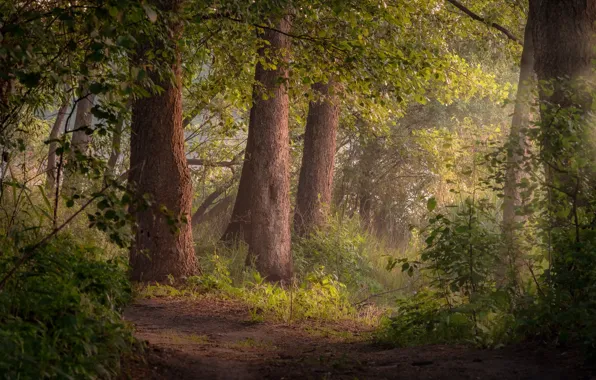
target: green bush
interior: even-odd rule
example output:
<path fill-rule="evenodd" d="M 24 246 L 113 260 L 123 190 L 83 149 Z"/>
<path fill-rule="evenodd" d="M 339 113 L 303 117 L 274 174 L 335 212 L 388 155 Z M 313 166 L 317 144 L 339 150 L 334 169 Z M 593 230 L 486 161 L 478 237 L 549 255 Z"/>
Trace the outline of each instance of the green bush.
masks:
<path fill-rule="evenodd" d="M 75 379 L 107 378 L 114 377 L 118 372 L 121 355 L 130 350 L 134 341 L 129 327 L 121 320 L 120 311 L 130 299 L 131 293 L 126 274 L 126 267 L 119 259 L 103 260 L 99 249 L 92 246 L 78 245 L 74 236 L 62 235 L 38 250 L 35 256 L 15 274 L 0 293 L 0 374 L 6 379 L 68 378 Z M 15 255 L 5 254 L 12 249 L 7 238 L 3 243 L 4 255 L 0 257 L 0 274 L 5 274 L 14 264 Z"/>
<path fill-rule="evenodd" d="M 450 342 L 471 343 L 483 346 L 493 346 L 510 341 L 512 337 L 513 317 L 509 311 L 511 295 L 505 290 L 496 290 L 495 276 L 500 248 L 498 237 L 499 230 L 490 213 L 494 206 L 486 199 L 467 198 L 462 204 L 431 217 L 426 232 L 426 248 L 420 253 L 420 261 L 397 260 L 392 262 L 393 267 L 402 262 L 402 270 L 412 273 L 419 268 L 428 287 L 411 298 L 398 299 L 396 315 L 388 319 L 381 328 L 378 335 L 381 342 L 400 345 L 444 343 Z M 431 199 L 428 210 L 433 211 L 435 205 Z"/>
<path fill-rule="evenodd" d="M 473 338 L 473 323 L 464 313 L 450 310 L 446 302 L 436 293 L 425 290 L 412 297 L 397 300 L 395 315 L 384 320 L 376 334 L 376 342 L 399 346 L 408 346 L 422 344 L 434 344 L 452 342 L 466 342 Z"/>
<path fill-rule="evenodd" d="M 426 289 L 411 297 L 397 300 L 394 315 L 385 319 L 381 324 L 375 335 L 377 342 L 397 346 L 408 346 L 426 344 L 457 343 L 471 344 L 486 347 L 493 347 L 513 341 L 512 333 L 515 321 L 512 315 L 498 307 L 506 303 L 506 293 L 497 291 L 489 294 L 470 303 L 464 302 L 453 304 L 453 299 L 448 302 L 444 295 L 431 290 Z"/>
<path fill-rule="evenodd" d="M 293 256 L 296 273 L 299 278 L 304 279 L 310 273 L 321 270 L 333 276 L 339 281 L 345 284 L 351 290 L 357 289 L 363 286 L 378 288 L 378 284 L 371 274 L 373 269 L 370 257 L 372 249 L 370 239 L 361 231 L 356 218 L 342 223 L 331 221 L 327 228 L 316 232 L 305 238 L 299 238 L 293 245 Z"/>
<path fill-rule="evenodd" d="M 549 343 L 568 345 L 581 345 L 590 357 L 596 356 L 596 231 L 583 231 L 578 242 L 572 233 L 566 233 L 559 231 L 553 234 L 553 258 L 550 269 L 541 276 L 538 289 L 535 295 L 527 297 L 525 307 L 520 310 L 520 333 L 530 339 L 538 340 Z"/>

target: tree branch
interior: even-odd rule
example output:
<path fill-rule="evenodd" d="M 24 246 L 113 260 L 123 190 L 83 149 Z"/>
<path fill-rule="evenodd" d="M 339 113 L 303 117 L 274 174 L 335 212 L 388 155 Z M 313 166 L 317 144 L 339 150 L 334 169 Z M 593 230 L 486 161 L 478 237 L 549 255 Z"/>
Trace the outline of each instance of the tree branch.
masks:
<path fill-rule="evenodd" d="M 471 18 L 475 20 L 483 23 L 503 33 L 506 37 L 515 42 L 523 46 L 523 44 L 514 34 L 504 27 L 499 24 L 492 22 L 488 22 L 482 17 L 478 15 L 472 11 L 456 0 L 446 0 L 450 3 L 459 9 Z"/>
<path fill-rule="evenodd" d="M 209 195 L 205 199 L 201 204 L 196 211 L 192 216 L 191 221 L 191 225 L 194 226 L 201 223 L 210 206 L 214 203 L 217 198 L 231 187 L 235 181 L 233 180 L 221 186 L 216 189 Z"/>
<path fill-rule="evenodd" d="M 222 167 L 228 167 L 232 168 L 235 166 L 243 164 L 243 160 L 241 158 L 244 154 L 245 150 L 242 150 L 235 155 L 230 161 L 211 161 L 202 159 L 190 158 L 187 159 L 187 164 L 190 166 L 201 166 Z"/>
<path fill-rule="evenodd" d="M 209 160 L 189 158 L 186 163 L 190 166 L 201 166 L 222 167 L 231 167 L 242 164 L 242 161 L 209 161 Z"/>

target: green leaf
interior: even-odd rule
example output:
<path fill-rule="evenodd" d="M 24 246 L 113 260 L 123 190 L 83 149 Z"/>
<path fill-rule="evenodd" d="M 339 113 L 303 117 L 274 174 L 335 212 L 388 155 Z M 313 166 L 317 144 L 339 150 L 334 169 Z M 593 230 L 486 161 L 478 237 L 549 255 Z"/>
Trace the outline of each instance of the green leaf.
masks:
<path fill-rule="evenodd" d="M 427 209 L 430 213 L 431 212 L 436 208 L 437 204 L 437 202 L 435 197 L 432 197 L 428 199 L 427 204 Z"/>

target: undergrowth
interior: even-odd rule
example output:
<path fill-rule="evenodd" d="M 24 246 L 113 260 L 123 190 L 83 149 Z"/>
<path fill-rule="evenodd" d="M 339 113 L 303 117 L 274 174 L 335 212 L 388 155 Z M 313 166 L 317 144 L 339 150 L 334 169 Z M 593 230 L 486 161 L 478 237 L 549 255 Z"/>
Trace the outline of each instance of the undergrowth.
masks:
<path fill-rule="evenodd" d="M 77 379 L 111 378 L 118 374 L 121 355 L 131 351 L 134 341 L 131 329 L 121 320 L 120 311 L 131 298 L 131 291 L 126 272 L 127 266 L 119 258 L 105 259 L 102 250 L 92 245 L 78 243 L 78 239 L 67 233 L 56 238 L 37 250 L 34 258 L 21 267 L 0 293 L 0 375 L 6 379 L 33 379 L 54 378 Z M 14 250 L 14 242 L 4 237 L 1 241 L 0 273 L 6 273 L 13 265 L 18 254 Z"/>
<path fill-rule="evenodd" d="M 249 267 L 244 270 L 240 278 L 232 279 L 230 268 L 233 260 L 214 254 L 208 258 L 203 260 L 204 266 L 202 275 L 189 277 L 181 284 L 177 283 L 161 284 L 157 283 L 139 286 L 137 293 L 139 297 L 186 297 L 190 298 L 215 297 L 233 299 L 246 303 L 249 308 L 249 317 L 251 322 L 261 322 L 267 319 L 289 323 L 305 321 L 330 321 L 353 320 L 371 325 L 376 323 L 380 315 L 380 310 L 370 306 L 359 309 L 350 302 L 347 287 L 332 276 L 320 270 L 315 270 L 307 274 L 302 280 L 283 286 L 266 282 L 259 273 Z"/>
<path fill-rule="evenodd" d="M 376 325 L 386 308 L 374 302 L 388 290 L 394 294 L 393 289 L 400 290 L 411 283 L 411 278 L 397 271 L 386 271 L 387 259 L 401 253 L 386 248 L 378 241 L 361 230 L 358 218 L 346 220 L 330 220 L 326 228 L 305 238 L 295 238 L 292 247 L 295 274 L 292 283 L 281 286 L 267 282 L 252 266 L 246 266 L 247 247 L 242 244 L 231 247 L 220 244 L 200 248 L 199 256 L 201 275 L 187 278 L 183 282 L 171 280 L 166 283 L 147 284 L 139 287 L 137 293 L 139 297 L 222 297 L 243 301 L 249 306 L 251 320 L 255 322 L 271 319 L 288 323 L 304 321 L 327 321 L 350 320 L 370 325 Z"/>

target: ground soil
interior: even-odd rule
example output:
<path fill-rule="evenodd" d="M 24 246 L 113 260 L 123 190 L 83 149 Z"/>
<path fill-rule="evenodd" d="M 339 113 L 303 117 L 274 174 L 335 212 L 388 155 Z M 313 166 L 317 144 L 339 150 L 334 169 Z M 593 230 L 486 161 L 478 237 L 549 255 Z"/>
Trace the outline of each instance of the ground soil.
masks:
<path fill-rule="evenodd" d="M 150 299 L 138 301 L 125 312 L 125 319 L 135 324 L 137 338 L 147 343 L 144 352 L 124 362 L 124 378 L 134 379 L 396 379 L 595 379 L 576 353 L 525 345 L 494 350 L 481 350 L 460 346 L 430 346 L 386 349 L 369 342 L 366 328 L 343 323 L 319 325 L 313 323 L 279 324 L 269 322 L 253 323 L 246 306 L 235 302 L 210 299 L 186 300 Z"/>

